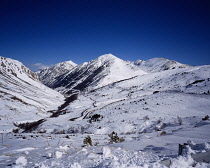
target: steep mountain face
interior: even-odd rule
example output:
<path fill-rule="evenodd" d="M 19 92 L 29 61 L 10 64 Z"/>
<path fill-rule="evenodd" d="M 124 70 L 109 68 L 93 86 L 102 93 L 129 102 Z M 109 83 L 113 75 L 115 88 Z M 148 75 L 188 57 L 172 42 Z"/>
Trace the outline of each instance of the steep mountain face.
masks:
<path fill-rule="evenodd" d="M 2 75 L 12 75 L 18 78 L 23 80 L 29 78 L 36 81 L 39 81 L 39 77 L 33 72 L 26 67 L 21 63 L 18 61 L 8 58 L 2 57 L 0 55 L 0 71 Z"/>
<path fill-rule="evenodd" d="M 137 61 L 133 63 L 138 66 L 143 70 L 149 73 L 154 72 L 160 72 L 160 71 L 176 69 L 190 67 L 189 65 L 179 63 L 179 62 L 174 61 L 163 58 L 153 58 L 146 61 L 138 60 Z"/>
<path fill-rule="evenodd" d="M 20 62 L 15 60 L 10 59 L 8 58 L 0 57 L 0 113 L 0 118 L 1 122 L 11 123 L 15 120 L 16 121 L 20 120 L 37 119 L 41 117 L 50 115 L 46 112 L 49 110 L 55 109 L 63 103 L 64 97 L 59 93 L 47 87 L 40 82 L 38 77 L 35 73 L 31 71 Z"/>
<path fill-rule="evenodd" d="M 94 88 L 98 88 L 117 81 L 123 80 L 134 77 L 138 75 L 141 75 L 148 74 L 136 66 L 126 62 L 118 58 L 111 54 L 107 54 L 101 56 L 96 59 L 89 62 L 86 62 L 81 65 L 79 65 L 74 68 L 69 72 L 62 75 L 56 78 L 56 81 L 50 86 L 64 93 L 68 93 L 69 90 L 83 90 L 88 88 L 88 87 L 92 89 Z"/>
<path fill-rule="evenodd" d="M 78 64 L 73 63 L 75 62 L 69 61 L 64 61 L 66 62 L 62 62 L 48 68 L 46 68 L 37 72 L 36 72 L 43 84 L 48 85 L 46 86 L 52 87 L 54 82 L 55 82 L 55 78 L 68 72 Z"/>

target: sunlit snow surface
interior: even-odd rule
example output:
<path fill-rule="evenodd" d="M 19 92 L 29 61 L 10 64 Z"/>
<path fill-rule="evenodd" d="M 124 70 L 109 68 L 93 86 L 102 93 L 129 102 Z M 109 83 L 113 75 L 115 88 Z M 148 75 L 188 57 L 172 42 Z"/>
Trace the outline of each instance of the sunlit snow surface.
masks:
<path fill-rule="evenodd" d="M 53 90 L 47 87 L 40 82 L 37 75 L 31 71 L 18 61 L 14 60 L 8 58 L 0 57 L 0 62 L 1 66 L 0 67 L 0 124 L 1 122 L 0 132 L 10 130 L 12 129 L 13 122 L 19 121 L 32 120 L 36 120 L 45 117 L 49 116 L 48 110 L 53 110 L 55 109 L 64 102 L 64 96 Z"/>
<path fill-rule="evenodd" d="M 180 68 L 157 72 L 141 74 L 130 79 L 113 83 L 98 89 L 92 90 L 91 86 L 86 91 L 79 94 L 78 99 L 65 108 L 66 114 L 53 118 L 49 118 L 36 130 L 31 133 L 10 133 L 2 132 L 2 137 L 0 143 L 0 167 L 70 167 L 74 168 L 87 167 L 107 168 L 140 167 L 164 167 L 164 165 L 160 164 L 160 160 L 171 159 L 172 163 L 171 167 L 210 167 L 210 165 L 205 163 L 197 163 L 190 157 L 190 153 L 198 153 L 205 152 L 210 150 L 210 120 L 202 120 L 205 116 L 210 115 L 210 66 L 200 66 L 198 67 L 190 67 Z M 113 131 L 117 132 L 119 137 L 125 138 L 125 142 L 110 144 L 108 135 Z M 178 156 L 178 144 L 188 143 L 189 145 L 184 156 Z M 83 139 L 89 135 L 91 137 L 93 146 L 83 146 Z M 99 114 L 103 117 L 96 121 L 90 121 L 93 114 Z M 11 121 L 16 121 L 13 117 Z"/>
<path fill-rule="evenodd" d="M 48 86 L 54 85 L 52 84 L 55 82 L 56 78 L 57 77 L 64 74 L 69 71 L 77 65 L 77 64 L 73 63 L 75 62 L 69 61 L 64 61 L 66 62 L 62 62 L 55 65 L 41 70 L 35 73 L 40 77 L 40 79 L 42 82 L 44 84 Z"/>
<path fill-rule="evenodd" d="M 111 145 L 106 142 L 106 135 L 91 135 L 94 142 L 98 141 L 102 143 L 97 146 L 81 147 L 82 140 L 86 135 L 79 134 L 73 135 L 69 135 L 69 138 L 66 138 L 66 135 L 61 134 L 57 135 L 53 134 L 28 134 L 20 135 L 4 134 L 4 138 L 3 145 L 0 149 L 1 153 L 0 158 L 0 167 L 41 167 L 60 167 L 58 168 L 67 167 L 99 167 L 105 168 L 109 167 L 111 168 L 132 167 L 136 168 L 137 167 L 165 167 L 158 162 L 163 159 L 171 158 L 172 162 L 172 167 L 190 167 L 196 164 L 196 167 L 206 167 L 210 165 L 205 163 L 197 163 L 190 157 L 190 153 L 202 152 L 210 150 L 210 143 L 194 144 L 190 144 L 188 152 L 185 156 L 178 157 L 177 154 L 169 155 L 167 153 L 169 149 L 162 147 L 161 140 L 157 146 L 149 145 L 143 150 L 139 150 L 138 147 L 144 142 L 140 141 L 130 141 L 131 144 L 135 145 L 136 150 L 126 149 L 124 147 L 130 147 L 126 143 L 122 143 L 120 148 L 120 144 L 115 144 Z M 29 148 L 25 146 L 34 146 Z M 170 145 L 171 141 L 170 143 L 169 141 L 168 146 Z M 25 139 L 22 139 L 24 135 Z M 181 139 L 178 136 L 177 139 Z M 159 153 L 161 150 L 162 154 Z"/>
<path fill-rule="evenodd" d="M 67 93 L 70 90 L 74 89 L 78 90 L 82 90 L 88 87 L 89 89 L 98 88 L 112 83 L 118 81 L 123 80 L 134 77 L 138 75 L 142 75 L 147 74 L 147 73 L 139 68 L 139 67 L 120 59 L 115 56 L 111 54 L 105 54 L 92 61 L 83 63 L 83 64 L 76 66 L 68 72 L 63 74 L 63 75 L 57 77 L 49 86 L 63 93 Z"/>

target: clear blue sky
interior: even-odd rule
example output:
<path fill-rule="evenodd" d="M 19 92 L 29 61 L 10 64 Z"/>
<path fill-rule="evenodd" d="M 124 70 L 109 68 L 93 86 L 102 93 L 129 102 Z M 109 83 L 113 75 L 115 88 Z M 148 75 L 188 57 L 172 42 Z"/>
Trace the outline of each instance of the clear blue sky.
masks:
<path fill-rule="evenodd" d="M 60 62 L 70 60 L 79 64 L 94 59 L 99 56 L 107 53 L 111 53 L 122 59 L 133 61 L 138 59 L 145 60 L 156 57 L 163 57 L 184 63 L 194 65 L 210 64 L 210 0 L 0 0 L 0 55 L 18 60 L 29 66 L 36 63 L 41 63 L 47 65 L 51 65 Z"/>

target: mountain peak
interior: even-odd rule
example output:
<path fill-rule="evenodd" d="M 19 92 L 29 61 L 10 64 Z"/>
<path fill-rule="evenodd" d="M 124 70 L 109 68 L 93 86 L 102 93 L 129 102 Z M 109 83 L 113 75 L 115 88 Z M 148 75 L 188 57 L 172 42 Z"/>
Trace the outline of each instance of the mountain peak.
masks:
<path fill-rule="evenodd" d="M 119 58 L 110 53 L 111 54 L 105 54 L 100 56 L 95 60 L 98 60 L 102 62 L 111 61 L 116 60 L 114 59 L 119 59 Z"/>
<path fill-rule="evenodd" d="M 37 73 L 40 78 L 42 82 L 43 83 L 48 86 L 51 86 L 52 82 L 56 79 L 55 78 L 68 72 L 76 66 L 77 66 L 77 64 L 71 61 L 71 60 L 69 61 L 61 62 L 56 64 L 52 66 L 39 71 Z"/>
<path fill-rule="evenodd" d="M 52 85 L 47 85 L 58 90 L 66 94 L 70 93 L 72 93 L 68 91 L 75 90 L 84 90 L 88 88 L 91 89 L 95 89 L 118 81 L 123 80 L 134 77 L 134 76 L 146 74 L 146 73 L 136 66 L 121 59 L 111 54 L 106 54 L 100 56 L 94 60 L 91 61 L 77 66 L 67 73 L 64 74 L 58 77 Z"/>
<path fill-rule="evenodd" d="M 61 68 L 69 70 L 76 66 L 77 64 L 73 62 L 70 60 L 71 61 L 66 61 L 58 63 L 50 67 L 46 68 L 47 69 L 52 69 L 50 70 L 54 69 L 53 70 L 60 68 L 59 69 Z"/>
<path fill-rule="evenodd" d="M 77 64 L 70 60 L 68 61 L 63 62 L 69 64 L 73 66 L 74 66 L 78 65 Z"/>

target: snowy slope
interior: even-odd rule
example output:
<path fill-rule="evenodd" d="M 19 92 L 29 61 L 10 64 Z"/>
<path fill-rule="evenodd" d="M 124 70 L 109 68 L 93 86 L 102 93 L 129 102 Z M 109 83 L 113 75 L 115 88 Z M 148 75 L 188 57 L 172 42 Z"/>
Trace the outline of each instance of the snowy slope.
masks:
<path fill-rule="evenodd" d="M 146 61 L 138 60 L 137 61 L 133 63 L 138 66 L 143 70 L 147 72 L 159 72 L 161 71 L 174 69 L 190 67 L 189 65 L 183 64 L 180 63 L 175 61 L 169 60 L 165 58 L 153 58 Z"/>
<path fill-rule="evenodd" d="M 28 80 L 26 79 L 30 78 L 37 81 L 39 80 L 38 76 L 33 72 L 27 68 L 21 63 L 19 61 L 8 58 L 5 58 L 0 56 L 0 61 L 1 65 L 0 68 L 1 74 L 6 75 L 12 75 L 23 80 Z"/>
<path fill-rule="evenodd" d="M 87 87 L 89 87 L 88 89 L 94 88 L 98 88 L 114 82 L 134 77 L 134 76 L 147 74 L 147 73 L 143 71 L 136 66 L 126 62 L 118 58 L 111 54 L 107 54 L 101 56 L 96 59 L 89 62 L 86 62 L 81 65 L 79 65 L 74 68 L 68 73 L 65 74 L 61 76 L 56 79 L 57 81 L 53 84 L 52 88 L 55 88 L 60 91 L 64 93 L 68 93 L 68 91 L 72 89 L 81 90 L 87 89 Z"/>
<path fill-rule="evenodd" d="M 64 61 L 66 62 L 62 62 L 50 67 L 44 69 L 37 72 L 36 72 L 43 84 L 47 85 L 48 87 L 52 87 L 53 83 L 55 82 L 56 78 L 57 77 L 64 74 L 64 73 L 68 72 L 78 64 L 73 63 L 75 62 L 69 61 Z"/>
<path fill-rule="evenodd" d="M 104 55 L 93 61 L 79 65 L 74 68 L 69 72 L 55 79 L 62 81 L 59 85 L 54 87 L 62 91 L 67 92 L 71 89 L 89 88 L 83 91 L 77 92 L 78 97 L 63 108 L 57 116 L 45 118 L 46 120 L 35 130 L 30 133 L 8 134 L 4 136 L 0 142 L 2 145 L 0 157 L 0 167 L 6 167 L 6 165 L 27 167 L 87 167 L 118 168 L 127 167 L 140 168 L 144 167 L 159 168 L 166 167 L 160 163 L 160 160 L 171 159 L 171 167 L 194 167 L 201 168 L 210 166 L 209 163 L 199 163 L 191 157 L 191 154 L 202 153 L 210 151 L 210 144 L 209 140 L 210 136 L 210 119 L 204 116 L 210 116 L 210 65 L 193 67 L 187 66 L 184 68 L 174 68 L 171 66 L 167 71 L 161 68 L 162 62 L 156 66 L 155 61 L 151 67 L 156 67 L 158 72 L 154 70 L 146 73 L 135 66 L 125 62 L 111 55 Z M 108 135 L 113 131 L 117 132 L 119 137 L 124 139 L 124 142 L 118 143 L 111 143 Z M 184 151 L 182 156 L 178 156 L 178 144 L 188 143 Z M 84 140 L 87 136 L 91 137 L 93 146 L 84 146 Z M 201 158 L 201 162 L 206 161 Z M 126 72 L 133 73 L 128 75 Z M 76 81 L 69 81 L 73 79 Z"/>
<path fill-rule="evenodd" d="M 182 64 L 174 63 L 179 66 L 179 68 L 169 69 L 166 71 L 155 72 L 146 74 L 134 66 L 130 69 L 131 65 L 112 55 L 104 55 L 94 60 L 76 67 L 70 72 L 59 78 L 58 83 L 62 81 L 64 82 L 61 88 L 68 91 L 72 89 L 81 89 L 88 86 L 88 90 L 86 90 L 80 94 L 78 99 L 66 107 L 67 114 L 58 117 L 50 119 L 44 123 L 42 129 L 47 129 L 50 127 L 52 131 L 55 129 L 63 129 L 63 124 L 67 130 L 73 127 L 74 123 L 82 129 L 87 125 L 88 129 L 87 132 L 94 133 L 108 133 L 113 129 L 120 133 L 134 132 L 133 128 L 140 131 L 142 126 L 141 123 L 138 128 L 131 126 L 133 124 L 128 124 L 128 129 L 123 127 L 121 131 L 119 127 L 121 121 L 119 117 L 126 122 L 133 122 L 139 114 L 143 118 L 144 113 L 148 113 L 148 109 L 154 108 L 153 111 L 158 110 L 154 113 L 158 115 L 157 121 L 163 110 L 166 115 L 163 115 L 164 119 L 167 116 L 175 116 L 179 115 L 183 117 L 194 115 L 202 116 L 209 113 L 208 107 L 210 107 L 209 101 L 210 83 L 210 78 L 209 74 L 210 70 L 210 65 L 193 67 L 187 66 L 184 68 L 180 68 Z M 99 124 L 103 123 L 106 128 L 97 130 L 95 125 L 90 125 L 86 123 L 93 114 L 97 114 L 97 112 L 108 120 L 103 119 Z M 106 69 L 99 71 L 101 73 L 94 73 L 97 68 L 102 66 Z M 153 105 L 149 108 L 145 99 L 150 99 Z M 163 65 L 162 62 L 154 61 L 154 67 L 159 67 L 156 65 Z M 54 128 L 49 126 L 54 123 L 60 123 Z M 181 99 L 190 99 L 184 103 L 176 103 L 184 100 Z M 159 109 L 160 99 L 164 106 Z M 101 110 L 106 108 L 105 113 L 101 114 Z M 88 78 L 88 83 L 83 82 Z M 115 121 L 113 116 L 116 116 L 117 121 Z M 135 102 L 132 106 L 129 102 Z M 118 114 L 116 109 L 119 109 L 120 113 Z M 141 112 L 138 112 L 137 108 L 141 109 Z M 125 74 L 125 76 L 120 76 L 120 74 Z M 68 82 L 72 79 L 76 81 Z M 154 98 L 158 94 L 159 98 Z M 156 99 L 153 104 L 152 99 Z M 69 120 L 75 121 L 69 123 Z M 119 80 L 123 78 L 127 80 Z M 202 98 L 206 96 L 206 100 Z M 80 122 L 84 124 L 79 125 Z M 132 74 L 131 71 L 135 71 Z M 174 99 L 171 97 L 177 97 Z M 169 120 L 173 120 L 171 117 Z M 55 85 L 56 88 L 59 87 Z"/>
<path fill-rule="evenodd" d="M 63 116 L 51 119 L 44 124 L 43 127 L 47 128 L 52 124 L 56 122 L 63 129 L 62 125 L 64 124 L 66 129 L 71 128 L 73 123 L 78 124 L 83 120 L 84 124 L 83 127 L 86 123 L 91 129 L 90 133 L 94 133 L 98 132 L 94 125 L 87 124 L 87 120 L 82 119 L 87 119 L 97 112 L 107 118 L 102 120 L 98 125 L 103 125 L 107 128 L 101 132 L 107 133 L 113 129 L 115 129 L 121 133 L 133 132 L 134 127 L 130 127 L 127 132 L 125 129 L 120 130 L 118 122 L 121 123 L 119 117 L 126 122 L 130 121 L 131 122 L 137 120 L 136 116 L 140 116 L 141 120 L 144 116 L 148 115 L 151 110 L 155 112 L 157 121 L 160 117 L 172 116 L 175 117 L 178 115 L 185 117 L 193 115 L 203 116 L 209 114 L 210 103 L 209 99 L 210 85 L 210 78 L 209 74 L 210 70 L 210 66 L 204 66 L 192 67 L 181 69 L 164 71 L 145 75 L 141 75 L 131 79 L 114 83 L 104 87 L 82 93 L 77 100 L 70 104 L 66 109 L 69 113 Z M 69 119 L 73 118 L 78 118 L 78 123 L 75 121 L 69 123 Z M 151 105 L 147 105 L 147 100 L 151 101 Z M 103 113 L 101 113 L 101 109 L 105 109 Z M 158 105 L 163 103 L 163 106 Z M 163 110 L 165 114 L 162 114 Z"/>
<path fill-rule="evenodd" d="M 48 116 L 47 112 L 48 110 L 57 109 L 57 107 L 63 103 L 64 97 L 57 92 L 47 87 L 40 82 L 37 75 L 22 64 L 18 61 L 14 60 L 8 58 L 0 57 L 0 112 L 1 110 L 0 117 L 0 124 L 10 124 L 14 121 L 27 120 L 34 120 Z M 0 129 L 3 129 L 2 125 Z"/>
<path fill-rule="evenodd" d="M 91 136 L 94 142 L 99 142 L 101 146 L 109 145 L 114 152 L 120 147 L 120 153 L 121 149 L 135 153 L 141 151 L 150 156 L 137 156 L 130 154 L 134 157 L 144 157 L 144 161 L 133 161 L 136 165 L 144 163 L 146 159 L 153 159 L 155 160 L 172 157 L 177 157 L 178 143 L 182 144 L 190 140 L 197 143 L 205 143 L 209 141 L 210 134 L 208 130 L 210 129 L 210 121 L 201 119 L 210 114 L 210 75 L 210 65 L 205 66 L 191 67 L 165 71 L 137 76 L 131 79 L 113 83 L 104 87 L 84 92 L 79 95 L 78 99 L 71 103 L 66 109 L 66 114 L 53 118 L 49 118 L 37 131 L 44 130 L 49 133 L 60 133 L 81 135 L 79 133 L 86 133 Z M 109 139 L 108 135 L 113 131 L 117 132 L 119 136 L 125 139 L 124 143 L 109 144 Z M 118 162 L 123 162 L 122 158 L 118 158 Z M 82 138 L 77 137 L 82 141 Z"/>

